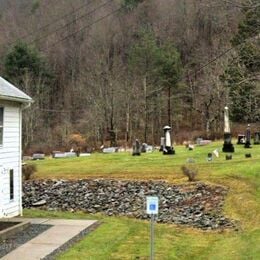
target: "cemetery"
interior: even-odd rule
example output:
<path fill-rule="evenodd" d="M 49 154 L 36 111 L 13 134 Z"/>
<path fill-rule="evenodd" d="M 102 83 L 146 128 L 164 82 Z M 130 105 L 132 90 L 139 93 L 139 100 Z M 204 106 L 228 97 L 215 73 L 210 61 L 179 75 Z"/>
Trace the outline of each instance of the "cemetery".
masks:
<path fill-rule="evenodd" d="M 0 258 L 4 260 L 78 260 L 194 260 L 230 260 L 260 260 L 260 49 L 260 0 L 192 0 L 88 0 L 63 1 L 47 0 L 0 0 L 0 61 Z"/>
<path fill-rule="evenodd" d="M 260 158 L 259 132 L 251 133 L 251 125 L 246 126 L 245 135 L 238 135 L 238 144 L 234 145 L 227 106 L 224 110 L 224 132 L 223 141 L 214 142 L 200 137 L 183 143 L 173 145 L 174 134 L 168 125 L 161 129 L 164 135 L 160 141 L 160 147 L 152 146 L 136 138 L 131 148 L 102 146 L 98 152 L 91 153 L 85 152 L 64 151 L 54 150 L 50 155 L 39 151 L 24 157 L 23 170 L 23 190 L 22 205 L 25 214 L 30 220 L 10 220 L 0 222 L 0 237 L 3 248 L 0 252 L 0 256 L 18 254 L 28 242 L 41 237 L 44 232 L 52 233 L 58 226 L 53 225 L 53 220 L 47 220 L 43 223 L 37 223 L 43 218 L 81 218 L 86 219 L 79 234 L 71 232 L 71 243 L 61 243 L 50 255 L 63 259 L 63 255 L 75 260 L 80 254 L 77 248 L 83 243 L 86 250 L 86 257 L 92 256 L 96 259 L 115 254 L 113 246 L 108 248 L 109 252 L 100 249 L 112 236 L 121 235 L 115 258 L 125 257 L 125 251 L 121 248 L 133 242 L 127 253 L 129 257 L 149 256 L 147 251 L 149 238 L 147 231 L 150 216 L 145 212 L 145 201 L 150 195 L 158 198 L 158 213 L 153 217 L 158 231 L 155 248 L 157 255 L 162 255 L 162 259 L 167 259 L 169 255 L 173 254 L 181 244 L 189 242 L 190 251 L 185 251 L 185 258 L 196 254 L 197 247 L 203 247 L 207 251 L 213 241 L 217 247 L 216 258 L 224 255 L 219 248 L 224 240 L 227 246 L 232 247 L 234 236 L 239 247 L 255 249 L 259 232 L 254 232 L 255 222 L 259 220 L 259 208 L 257 188 L 259 184 Z M 99 248 L 89 250 L 91 245 L 97 239 Z M 236 258 L 237 254 L 244 252 L 235 253 L 227 251 L 227 257 Z M 164 246 L 165 235 L 170 242 L 165 250 Z M 87 235 L 88 225 L 93 226 L 91 235 Z M 182 238 L 176 239 L 176 230 L 182 234 Z M 142 233 L 142 243 L 136 238 Z M 34 224 L 31 225 L 32 217 L 37 217 Z M 248 236 L 250 240 L 244 241 L 243 236 Z M 252 256 L 258 255 L 257 251 L 252 251 Z M 62 225 L 67 224 L 66 220 L 62 220 Z M 104 231 L 108 237 L 104 236 Z"/>
<path fill-rule="evenodd" d="M 145 196 L 155 195 L 159 196 L 159 212 L 156 222 L 156 239 L 155 252 L 164 259 L 173 259 L 172 254 L 184 259 L 198 256 L 198 249 L 203 248 L 203 252 L 199 251 L 200 256 L 233 259 L 243 255 L 248 255 L 248 249 L 253 260 L 258 254 L 258 244 L 259 232 L 256 228 L 259 224 L 259 196 L 257 190 L 259 186 L 260 158 L 260 145 L 254 145 L 252 141 L 250 150 L 232 140 L 234 152 L 222 152 L 224 141 L 212 142 L 202 145 L 194 145 L 192 151 L 185 145 L 174 145 L 175 153 L 167 156 L 159 149 L 149 153 L 141 153 L 141 141 L 134 142 L 134 151 L 109 153 L 93 153 L 87 157 L 78 157 L 38 160 L 32 161 L 37 167 L 37 172 L 32 179 L 24 183 L 24 194 L 23 201 L 25 216 L 44 217 L 95 219 L 103 223 L 99 228 L 63 253 L 58 258 L 92 257 L 98 259 L 110 255 L 117 259 L 137 256 L 148 256 L 149 240 L 149 217 L 145 212 Z M 189 182 L 187 177 L 182 172 L 182 166 L 198 169 L 194 181 Z M 116 252 L 112 244 L 106 249 L 102 249 L 108 241 L 117 241 Z M 179 250 L 184 244 L 189 244 L 189 250 Z M 223 242 L 230 249 L 223 252 L 222 247 Z M 132 152 L 140 152 L 140 156 L 133 156 Z M 82 254 L 79 248 L 84 248 Z M 214 253 L 210 250 L 214 247 Z M 126 253 L 125 246 L 128 248 Z"/>
<path fill-rule="evenodd" d="M 224 108 L 224 130 L 223 141 L 214 141 L 199 137 L 181 144 L 174 144 L 174 129 L 167 125 L 163 127 L 159 148 L 135 139 L 131 148 L 102 146 L 97 152 L 74 152 L 73 148 L 68 151 L 53 150 L 52 154 L 46 154 L 40 151 L 24 156 L 23 169 L 23 185 L 22 205 L 26 219 L 0 221 L 0 240 L 3 248 L 0 252 L 0 256 L 14 256 L 28 246 L 35 247 L 30 241 L 40 241 L 45 233 L 54 235 L 56 228 L 60 232 L 66 232 L 65 226 L 70 229 L 67 239 L 55 245 L 55 249 L 46 254 L 51 259 L 60 259 L 67 258 L 72 259 L 93 257 L 93 259 L 101 259 L 110 255 L 115 259 L 148 257 L 149 236 L 147 230 L 150 219 L 156 223 L 157 234 L 155 247 L 156 255 L 161 255 L 162 259 L 175 259 L 171 256 L 187 258 L 198 256 L 197 250 L 202 247 L 205 257 L 223 257 L 221 246 L 224 240 L 226 247 L 232 248 L 235 238 L 236 251 L 227 250 L 224 254 L 229 259 L 237 258 L 240 254 L 247 254 L 242 248 L 249 248 L 253 259 L 259 253 L 256 245 L 259 237 L 259 229 L 255 230 L 256 225 L 259 221 L 259 198 L 258 189 L 259 185 L 260 159 L 259 132 L 253 132 L 249 123 L 246 127 L 244 135 L 239 135 L 237 145 L 232 138 L 232 131 L 229 119 L 228 107 Z M 145 210 L 145 202 L 148 197 L 157 199 L 159 211 L 155 215 L 149 215 Z M 76 221 L 80 226 L 73 231 L 72 224 L 67 219 L 84 219 Z M 177 250 L 182 244 L 189 244 L 189 250 Z M 118 240 L 116 251 L 112 243 L 107 246 L 108 241 Z M 211 250 L 212 242 L 216 251 L 212 256 Z M 84 254 L 78 249 L 83 245 Z M 92 233 L 87 235 L 90 226 Z M 30 252 L 37 255 L 37 250 Z M 16 216 L 23 213 L 12 213 Z M 21 202 L 21 192 L 18 197 Z M 244 240 L 245 235 L 249 240 Z M 129 249 L 125 252 L 126 245 Z"/>

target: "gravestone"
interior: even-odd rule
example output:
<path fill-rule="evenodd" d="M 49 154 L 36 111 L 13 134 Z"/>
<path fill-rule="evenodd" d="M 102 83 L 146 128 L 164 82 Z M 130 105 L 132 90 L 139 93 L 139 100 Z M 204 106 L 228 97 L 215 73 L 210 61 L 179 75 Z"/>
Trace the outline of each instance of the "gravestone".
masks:
<path fill-rule="evenodd" d="M 34 153 L 32 157 L 33 160 L 44 160 L 45 158 L 45 154 L 41 153 Z"/>
<path fill-rule="evenodd" d="M 165 126 L 163 129 L 165 133 L 165 146 L 163 152 L 164 155 L 170 155 L 175 154 L 175 151 L 171 143 L 171 138 L 170 133 L 171 127 L 169 126 Z"/>
<path fill-rule="evenodd" d="M 228 154 L 230 155 L 226 155 L 226 160 L 232 160 L 232 154 Z"/>
<path fill-rule="evenodd" d="M 140 156 L 141 154 L 141 147 L 140 143 L 138 139 L 136 139 L 134 144 L 133 145 L 133 151 L 132 155 L 135 156 Z"/>
<path fill-rule="evenodd" d="M 254 137 L 254 144 L 260 144 L 260 132 L 255 132 Z"/>
<path fill-rule="evenodd" d="M 162 151 L 160 152 L 164 151 L 165 145 L 165 137 L 161 137 L 160 142 L 160 150 L 158 151 Z"/>
<path fill-rule="evenodd" d="M 200 137 L 196 139 L 196 144 L 199 145 L 200 145 L 202 140 L 204 139 Z"/>
<path fill-rule="evenodd" d="M 142 143 L 141 147 L 141 151 L 142 153 L 146 153 L 147 151 L 147 149 L 148 145 L 146 143 Z"/>
<path fill-rule="evenodd" d="M 153 152 L 154 148 L 152 145 L 147 145 L 146 150 L 146 152 L 150 153 Z"/>
<path fill-rule="evenodd" d="M 79 157 L 87 157 L 91 155 L 90 153 L 81 153 L 80 152 Z"/>
<path fill-rule="evenodd" d="M 194 150 L 194 145 L 190 144 L 188 144 L 188 150 L 190 151 Z"/>
<path fill-rule="evenodd" d="M 57 151 L 53 151 L 52 153 L 52 157 L 56 159 L 59 158 L 66 158 L 66 156 L 64 152 Z"/>
<path fill-rule="evenodd" d="M 76 152 L 66 152 L 64 153 L 66 158 L 72 158 L 77 157 L 77 156 Z"/>
<path fill-rule="evenodd" d="M 250 124 L 248 124 L 246 131 L 246 136 L 245 134 L 246 138 L 246 141 L 244 147 L 247 148 L 251 148 L 251 135 Z"/>
<path fill-rule="evenodd" d="M 232 153 L 234 152 L 234 147 L 232 143 L 232 138 L 230 128 L 229 115 L 228 111 L 228 107 L 226 106 L 224 109 L 224 144 L 222 150 L 223 152 L 227 152 Z"/>
<path fill-rule="evenodd" d="M 196 144 L 199 146 L 203 146 L 208 145 L 211 143 L 211 140 L 203 140 L 203 138 L 197 138 L 196 140 Z"/>
<path fill-rule="evenodd" d="M 56 159 L 59 158 L 72 158 L 77 157 L 77 154 L 74 152 L 67 152 L 53 151 L 52 153 L 52 157 Z"/>
<path fill-rule="evenodd" d="M 214 155 L 218 158 L 219 158 L 219 153 L 218 149 L 215 149 L 213 152 Z"/>
<path fill-rule="evenodd" d="M 207 157 L 207 161 L 209 161 L 209 162 L 213 160 L 213 158 L 212 153 L 208 153 Z"/>
<path fill-rule="evenodd" d="M 242 134 L 240 134 L 239 133 L 238 138 L 237 144 L 245 144 L 246 140 L 246 136 Z"/>
<path fill-rule="evenodd" d="M 107 148 L 103 148 L 103 153 L 116 153 L 117 151 L 117 147 L 109 147 Z"/>

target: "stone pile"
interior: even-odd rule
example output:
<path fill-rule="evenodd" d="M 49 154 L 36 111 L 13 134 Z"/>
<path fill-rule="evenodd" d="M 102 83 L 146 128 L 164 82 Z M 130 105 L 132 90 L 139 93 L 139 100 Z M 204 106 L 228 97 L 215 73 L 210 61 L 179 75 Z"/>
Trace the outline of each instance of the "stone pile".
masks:
<path fill-rule="evenodd" d="M 213 229 L 234 227 L 234 223 L 222 215 L 222 207 L 228 190 L 219 186 L 211 186 L 201 183 L 195 183 L 191 185 L 173 185 L 160 181 L 159 182 L 153 181 L 144 182 L 136 181 L 122 181 L 114 180 L 99 179 L 95 180 L 79 180 L 75 181 L 67 180 L 38 180 L 28 181 L 24 183 L 23 192 L 23 206 L 30 209 L 34 205 L 41 205 L 42 209 L 50 210 L 79 211 L 83 211 L 89 213 L 95 213 L 99 212 L 111 216 L 125 216 L 134 217 L 140 219 L 148 219 L 146 212 L 146 196 L 155 195 L 159 197 L 159 214 L 156 222 L 167 223 L 183 224 L 205 229 Z"/>

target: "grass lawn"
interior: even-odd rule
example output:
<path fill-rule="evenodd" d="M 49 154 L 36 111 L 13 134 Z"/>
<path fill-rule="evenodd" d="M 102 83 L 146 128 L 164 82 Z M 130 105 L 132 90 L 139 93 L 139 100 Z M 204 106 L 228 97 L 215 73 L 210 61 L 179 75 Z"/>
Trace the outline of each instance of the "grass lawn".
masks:
<path fill-rule="evenodd" d="M 51 159 L 36 162 L 38 169 L 37 178 L 94 178 L 98 177 L 109 178 L 142 179 L 163 179 L 173 183 L 181 183 L 186 182 L 186 178 L 181 174 L 180 166 L 186 162 L 187 158 L 191 157 L 195 159 L 199 170 L 198 180 L 209 183 L 223 185 L 230 188 L 224 210 L 226 216 L 238 220 L 240 224 L 239 231 L 222 231 L 212 232 L 163 224 L 156 224 L 156 259 L 260 259 L 260 145 L 256 146 L 251 149 L 245 149 L 241 146 L 236 145 L 233 160 L 225 161 L 225 154 L 220 153 L 220 158 L 214 158 L 213 162 L 206 162 L 207 153 L 217 148 L 221 149 L 223 143 L 214 143 L 208 146 L 196 147 L 194 151 L 188 151 L 182 146 L 176 146 L 176 156 L 164 156 L 157 152 L 150 154 L 143 154 L 139 157 L 132 157 L 129 153 L 107 154 L 95 154 L 85 158 L 63 159 Z M 32 217 L 49 217 L 99 219 L 103 223 L 100 227 L 59 257 L 59 259 L 148 259 L 149 253 L 149 222 L 119 217 L 108 217 L 101 215 L 87 215 L 82 213 L 52 212 L 29 210 L 25 210 L 25 215 Z M 245 153 L 252 153 L 252 158 L 246 160 Z"/>

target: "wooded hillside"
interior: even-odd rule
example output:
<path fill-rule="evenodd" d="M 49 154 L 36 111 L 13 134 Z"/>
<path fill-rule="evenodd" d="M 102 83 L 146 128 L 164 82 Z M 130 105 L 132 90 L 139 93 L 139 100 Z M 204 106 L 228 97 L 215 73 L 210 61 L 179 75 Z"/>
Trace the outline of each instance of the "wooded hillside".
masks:
<path fill-rule="evenodd" d="M 131 143 L 136 138 L 152 144 L 158 145 L 164 124 L 172 126 L 175 141 L 188 140 L 202 135 L 206 137 L 223 137 L 223 110 L 225 105 L 229 106 L 233 122 L 260 122 L 260 5 L 258 0 L 72 0 L 0 0 L 0 75 L 19 87 L 34 98 L 35 103 L 24 113 L 24 144 L 26 149 L 39 149 L 58 148 L 70 145 L 71 134 L 81 134 L 88 147 L 99 146 L 108 140 L 113 145 Z"/>

